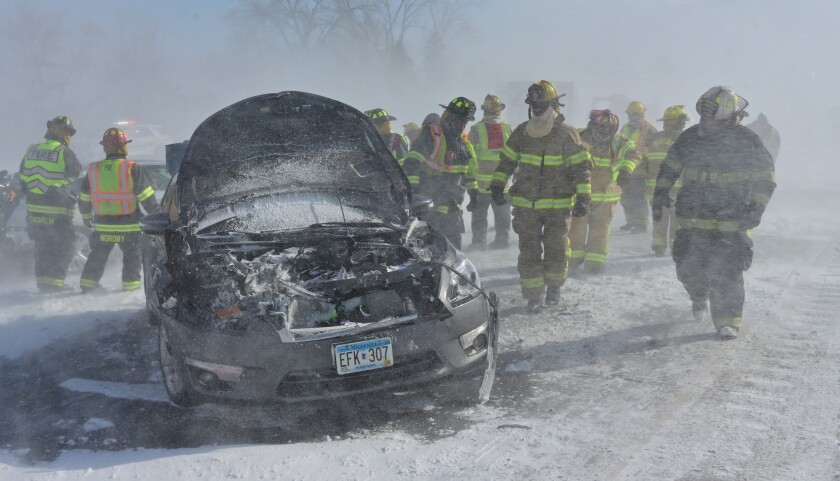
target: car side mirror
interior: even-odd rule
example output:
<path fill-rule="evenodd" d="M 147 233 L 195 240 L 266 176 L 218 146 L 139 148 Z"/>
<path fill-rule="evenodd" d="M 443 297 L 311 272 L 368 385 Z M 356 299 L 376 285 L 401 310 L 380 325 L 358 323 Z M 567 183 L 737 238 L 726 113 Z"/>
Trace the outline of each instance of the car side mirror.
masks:
<path fill-rule="evenodd" d="M 429 197 L 424 195 L 416 194 L 412 196 L 411 206 L 411 210 L 414 215 L 419 218 L 422 218 L 432 211 L 434 205 L 433 200 Z"/>
<path fill-rule="evenodd" d="M 139 223 L 142 232 L 149 235 L 162 235 L 172 226 L 172 222 L 170 221 L 168 213 L 163 212 L 159 212 L 154 214 L 148 215 L 142 218 Z"/>

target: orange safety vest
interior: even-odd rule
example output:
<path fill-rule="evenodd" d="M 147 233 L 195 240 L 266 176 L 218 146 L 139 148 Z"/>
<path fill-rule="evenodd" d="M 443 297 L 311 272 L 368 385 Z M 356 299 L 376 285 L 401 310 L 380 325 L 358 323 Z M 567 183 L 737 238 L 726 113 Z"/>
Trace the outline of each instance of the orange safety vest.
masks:
<path fill-rule="evenodd" d="M 103 216 L 126 215 L 134 213 L 137 208 L 137 197 L 135 193 L 131 170 L 135 163 L 121 158 L 119 159 L 108 159 L 90 164 L 88 168 L 88 178 L 90 189 L 90 200 L 95 214 Z"/>

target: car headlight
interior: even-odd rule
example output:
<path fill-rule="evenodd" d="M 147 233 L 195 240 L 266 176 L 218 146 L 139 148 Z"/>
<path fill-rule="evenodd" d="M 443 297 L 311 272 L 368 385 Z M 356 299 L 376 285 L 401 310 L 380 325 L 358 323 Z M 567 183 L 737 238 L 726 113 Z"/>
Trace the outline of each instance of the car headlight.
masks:
<path fill-rule="evenodd" d="M 447 299 L 453 307 L 459 306 L 476 297 L 480 294 L 480 282 L 477 270 L 473 264 L 464 254 L 459 252 L 454 264 L 454 272 L 450 271 L 450 278 L 447 290 Z"/>

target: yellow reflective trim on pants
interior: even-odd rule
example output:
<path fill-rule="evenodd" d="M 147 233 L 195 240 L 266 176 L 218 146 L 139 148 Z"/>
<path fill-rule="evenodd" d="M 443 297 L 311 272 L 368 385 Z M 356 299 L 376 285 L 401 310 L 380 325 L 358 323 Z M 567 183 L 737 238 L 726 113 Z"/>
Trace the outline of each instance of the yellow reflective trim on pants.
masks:
<path fill-rule="evenodd" d="M 741 227 L 741 223 L 738 221 L 707 219 L 679 218 L 678 220 L 680 228 L 693 228 L 707 230 L 726 232 L 733 232 L 746 231 Z"/>
<path fill-rule="evenodd" d="M 579 194 L 590 194 L 592 193 L 592 189 L 591 184 L 577 184 L 576 187 L 576 193 Z"/>
<path fill-rule="evenodd" d="M 122 290 L 125 291 L 138 290 L 141 286 L 141 281 L 125 281 L 123 282 L 122 283 Z"/>
<path fill-rule="evenodd" d="M 420 179 L 420 177 L 418 176 L 407 176 L 407 178 L 410 184 L 414 186 L 415 186 L 419 185 Z"/>
<path fill-rule="evenodd" d="M 518 207 L 542 210 L 543 209 L 570 209 L 573 203 L 572 198 L 546 199 L 541 199 L 534 201 L 529 200 L 523 197 L 515 196 L 511 196 L 511 205 L 514 207 Z"/>
<path fill-rule="evenodd" d="M 543 287 L 545 283 L 543 275 L 538 277 L 528 278 L 520 278 L 520 284 L 522 288 L 527 289 L 531 289 Z"/>
<path fill-rule="evenodd" d="M 612 159 L 608 157 L 601 157 L 593 156 L 591 157 L 596 167 L 610 167 L 612 164 Z"/>
<path fill-rule="evenodd" d="M 99 282 L 94 280 L 84 278 L 80 278 L 80 287 L 84 288 L 93 289 L 99 287 Z"/>
<path fill-rule="evenodd" d="M 600 254 L 589 252 L 585 253 L 585 262 L 605 263 L 607 258 L 607 254 Z"/>
<path fill-rule="evenodd" d="M 492 181 L 497 181 L 502 183 L 505 184 L 508 182 L 509 177 L 510 176 L 505 173 L 500 171 L 496 171 L 493 175 L 492 177 Z"/>
<path fill-rule="evenodd" d="M 48 277 L 36 277 L 36 284 L 40 286 L 43 285 L 49 286 L 60 287 L 64 286 L 65 282 L 63 279 L 52 278 Z"/>
<path fill-rule="evenodd" d="M 585 251 L 583 250 L 572 249 L 569 254 L 569 258 L 572 259 L 577 259 L 584 258 L 585 254 Z"/>
<path fill-rule="evenodd" d="M 79 200 L 84 201 L 90 201 L 91 197 L 91 195 L 83 192 L 81 194 L 80 192 Z"/>
<path fill-rule="evenodd" d="M 121 233 L 128 232 L 140 232 L 140 228 L 139 224 L 102 224 L 96 223 L 94 226 L 94 231 L 99 232 L 117 232 Z"/>
<path fill-rule="evenodd" d="M 441 206 L 435 206 L 434 211 L 445 215 L 449 213 L 449 207 L 448 205 L 445 205 Z"/>

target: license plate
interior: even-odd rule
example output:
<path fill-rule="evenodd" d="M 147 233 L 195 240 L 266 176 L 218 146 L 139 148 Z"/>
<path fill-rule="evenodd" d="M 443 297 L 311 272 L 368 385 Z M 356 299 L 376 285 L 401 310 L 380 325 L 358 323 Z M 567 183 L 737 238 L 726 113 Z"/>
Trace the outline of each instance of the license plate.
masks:
<path fill-rule="evenodd" d="M 393 352 L 391 338 L 381 338 L 333 346 L 334 359 L 338 374 L 342 375 L 351 373 L 384 368 L 393 365 Z"/>

